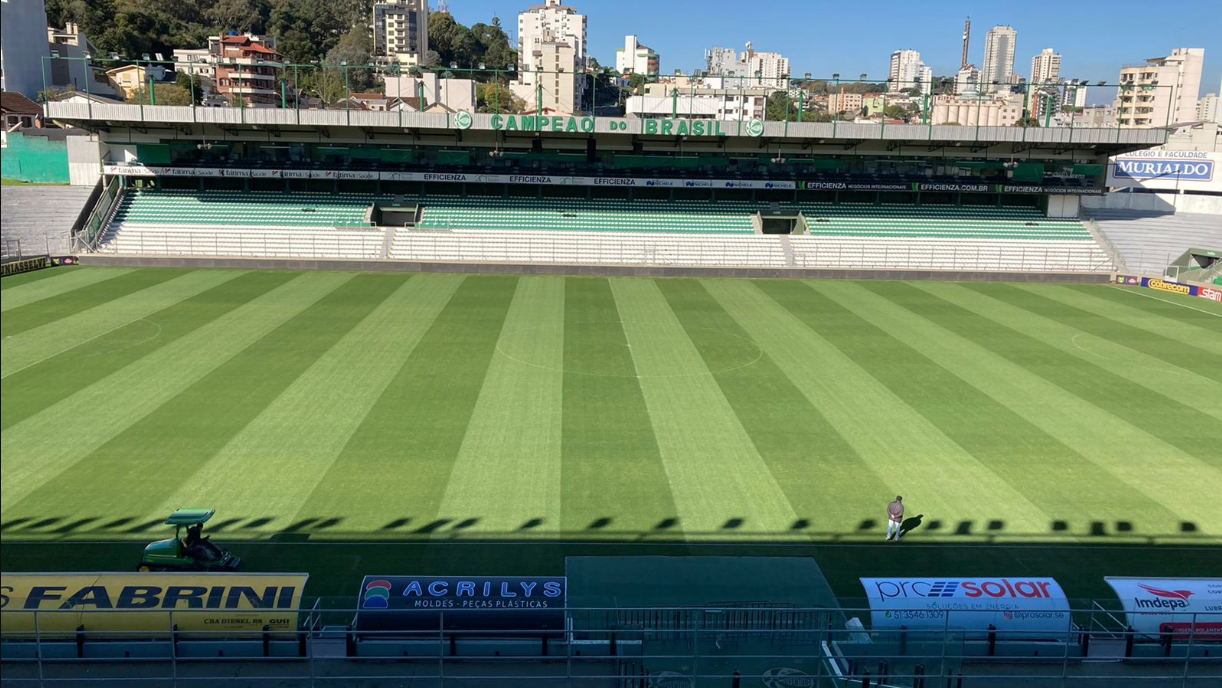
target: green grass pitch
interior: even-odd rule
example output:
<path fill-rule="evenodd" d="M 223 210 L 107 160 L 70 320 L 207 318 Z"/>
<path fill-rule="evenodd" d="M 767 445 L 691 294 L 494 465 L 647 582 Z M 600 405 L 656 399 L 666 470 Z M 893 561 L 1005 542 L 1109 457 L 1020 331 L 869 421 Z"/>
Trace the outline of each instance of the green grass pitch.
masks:
<path fill-rule="evenodd" d="M 1222 477 L 1222 308 L 1202 299 L 1106 286 L 819 281 L 584 278 L 93 268 L 59 268 L 2 280 L 2 540 L 5 569 L 131 569 L 142 543 L 165 535 L 159 523 L 176 506 L 216 507 L 215 539 L 234 546 L 253 570 L 307 569 L 315 573 L 314 593 L 351 594 L 362 573 L 560 573 L 567 553 L 784 553 L 816 555 L 840 595 L 857 596 L 856 575 L 880 574 L 1057 574 L 1073 596 L 1097 594 L 1103 574 L 1205 574 L 1222 570 L 1222 519 L 1215 513 Z M 885 505 L 898 492 L 919 522 L 900 544 L 883 543 Z"/>

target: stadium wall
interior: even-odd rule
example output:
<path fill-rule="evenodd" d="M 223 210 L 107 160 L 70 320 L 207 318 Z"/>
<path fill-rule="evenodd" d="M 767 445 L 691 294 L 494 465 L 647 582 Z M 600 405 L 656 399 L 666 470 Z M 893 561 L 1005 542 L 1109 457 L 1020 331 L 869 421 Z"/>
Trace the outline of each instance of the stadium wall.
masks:
<path fill-rule="evenodd" d="M 712 267 L 608 266 L 532 264 L 457 263 L 373 260 L 306 260 L 239 258 L 206 258 L 108 255 L 104 254 L 86 254 L 79 257 L 82 265 L 98 266 L 288 270 L 388 271 L 397 272 L 577 276 L 611 276 L 701 278 L 852 279 L 958 281 L 1077 283 L 1108 283 L 1113 277 L 1108 273 L 885 270 Z"/>
<path fill-rule="evenodd" d="M 1081 197 L 1081 205 L 1085 208 L 1119 209 L 1173 213 L 1177 212 L 1218 215 L 1222 215 L 1222 196 L 1211 195 L 1165 193 L 1120 192 L 1091 197 L 1085 196 Z"/>
<path fill-rule="evenodd" d="M 6 144 L 0 157 L 0 175 L 5 179 L 36 183 L 66 184 L 70 182 L 68 162 L 68 148 L 64 138 L 57 138 L 45 135 L 14 132 L 6 135 Z"/>
<path fill-rule="evenodd" d="M 101 147 L 96 135 L 70 137 L 67 140 L 68 166 L 69 182 L 75 186 L 95 186 L 101 177 Z"/>

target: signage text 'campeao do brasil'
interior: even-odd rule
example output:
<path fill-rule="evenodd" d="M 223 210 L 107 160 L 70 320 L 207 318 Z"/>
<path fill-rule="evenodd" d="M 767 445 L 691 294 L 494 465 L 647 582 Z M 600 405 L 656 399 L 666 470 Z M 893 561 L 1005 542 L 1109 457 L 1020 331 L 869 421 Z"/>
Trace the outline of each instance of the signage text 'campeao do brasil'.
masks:
<path fill-rule="evenodd" d="M 491 117 L 492 130 L 501 131 L 540 131 L 582 133 L 590 133 L 595 131 L 595 119 L 591 117 L 543 116 L 523 115 L 502 115 L 498 114 Z M 641 124 L 632 127 L 642 126 L 640 133 L 647 135 L 680 136 L 728 136 L 727 132 L 723 129 L 723 122 L 714 120 L 656 119 L 644 119 Z M 629 125 L 625 120 L 611 123 L 626 131 Z"/>

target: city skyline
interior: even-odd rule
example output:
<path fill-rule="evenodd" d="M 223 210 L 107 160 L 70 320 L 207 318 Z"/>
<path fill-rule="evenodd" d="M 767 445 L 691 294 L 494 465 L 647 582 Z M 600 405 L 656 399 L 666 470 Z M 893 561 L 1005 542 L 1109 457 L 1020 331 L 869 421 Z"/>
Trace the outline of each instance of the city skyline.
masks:
<path fill-rule="evenodd" d="M 807 2 L 786 0 L 753 6 L 749 13 L 727 0 L 661 3 L 638 0 L 565 0 L 589 17 L 589 55 L 605 66 L 614 66 L 615 48 L 623 48 L 624 36 L 634 34 L 663 56 L 661 75 L 704 68 L 704 50 L 719 45 L 741 51 L 748 40 L 759 50 L 788 56 L 794 76 L 830 77 L 834 72 L 853 79 L 864 73 L 873 80 L 886 80 L 892 52 L 902 49 L 917 50 L 936 76 L 954 76 L 959 68 L 964 17 L 971 15 L 973 30 L 968 61 L 982 66 L 986 31 L 997 25 L 1011 25 L 1017 33 L 1014 69 L 1023 77 L 1033 57 L 1049 46 L 1063 55 L 1062 77 L 1116 83 L 1121 66 L 1165 54 L 1177 47 L 1205 48 L 1206 56 L 1201 96 L 1213 91 L 1222 75 L 1222 23 L 1212 2 L 1187 0 L 1152 24 L 1148 3 L 1120 0 L 1106 4 L 1034 2 L 1023 6 L 1000 2 L 942 2 L 930 7 L 894 2 L 874 3 L 868 13 L 855 6 L 813 6 Z M 527 0 L 519 7 L 492 0 L 452 0 L 449 5 L 458 22 L 488 22 L 495 14 L 509 30 L 518 12 L 533 3 Z M 1104 99 L 1092 93 L 1091 100 Z"/>

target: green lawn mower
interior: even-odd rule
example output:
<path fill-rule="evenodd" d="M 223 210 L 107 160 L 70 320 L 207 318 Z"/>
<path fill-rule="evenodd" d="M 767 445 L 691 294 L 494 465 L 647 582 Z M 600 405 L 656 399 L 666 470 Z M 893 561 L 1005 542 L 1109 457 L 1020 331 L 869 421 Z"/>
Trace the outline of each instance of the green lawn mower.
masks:
<path fill-rule="evenodd" d="M 165 524 L 175 526 L 175 537 L 148 544 L 145 548 L 138 569 L 143 572 L 154 571 L 234 571 L 240 563 L 240 558 L 218 547 L 202 534 L 203 525 L 216 513 L 214 509 L 180 508 L 170 515 Z"/>

